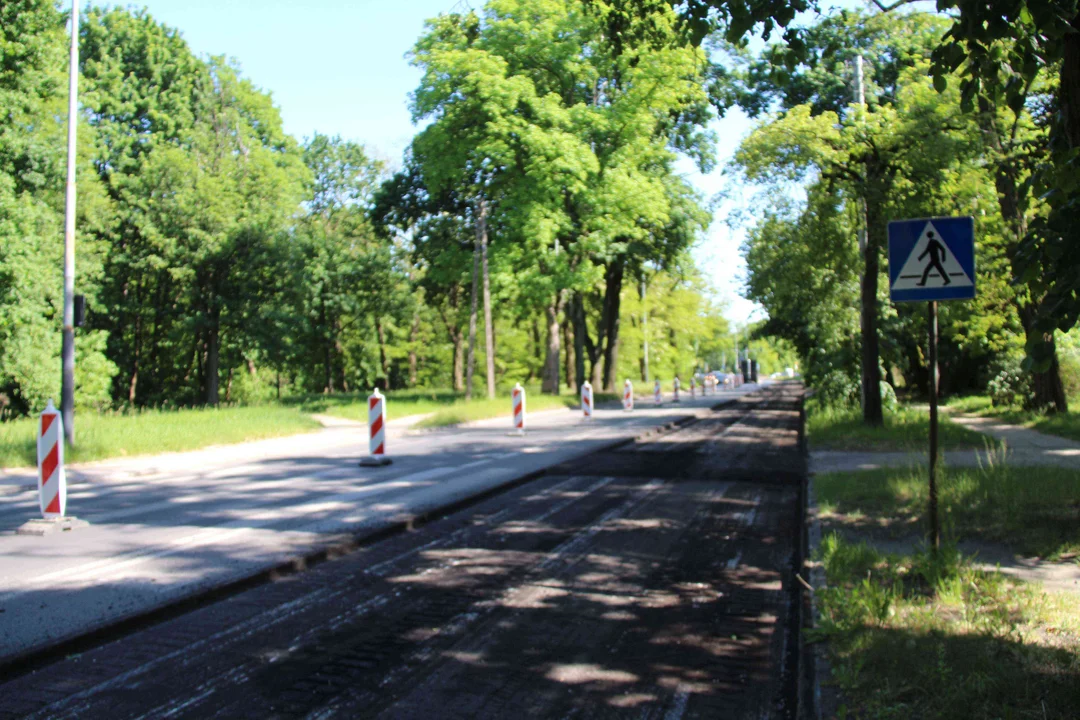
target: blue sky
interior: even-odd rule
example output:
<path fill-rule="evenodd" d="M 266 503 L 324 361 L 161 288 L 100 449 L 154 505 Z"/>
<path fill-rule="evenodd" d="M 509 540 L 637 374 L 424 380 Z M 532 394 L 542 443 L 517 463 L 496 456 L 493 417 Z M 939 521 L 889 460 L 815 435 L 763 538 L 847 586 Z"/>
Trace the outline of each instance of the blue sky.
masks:
<path fill-rule="evenodd" d="M 354 0 L 350 1 L 308 0 L 303 4 L 288 0 L 146 0 L 145 5 L 154 18 L 178 29 L 196 53 L 235 57 L 245 76 L 270 93 L 281 111 L 286 129 L 300 139 L 317 131 L 363 142 L 373 154 L 396 167 L 415 130 L 408 109 L 408 95 L 419 83 L 420 73 L 404 58 L 422 31 L 424 20 L 465 5 L 461 0 Z M 726 317 L 740 324 L 752 314 L 755 320 L 764 314 L 739 295 L 745 266 L 738 252 L 741 235 L 730 231 L 724 221 L 733 204 L 726 202 L 718 208 L 711 230 L 694 253 L 699 265 L 716 287 L 718 299 L 727 302 Z M 740 114 L 732 113 L 717 124 L 720 158 L 728 158 L 751 124 Z M 720 168 L 704 177 L 687 161 L 679 169 L 710 198 L 728 186 Z M 472 0 L 473 7 L 481 6 L 483 0 Z"/>

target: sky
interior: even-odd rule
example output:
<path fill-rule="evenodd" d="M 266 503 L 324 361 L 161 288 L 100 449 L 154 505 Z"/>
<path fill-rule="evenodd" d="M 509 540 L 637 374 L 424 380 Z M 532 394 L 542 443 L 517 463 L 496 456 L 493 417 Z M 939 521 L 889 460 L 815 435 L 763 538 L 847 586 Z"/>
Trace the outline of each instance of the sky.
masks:
<path fill-rule="evenodd" d="M 415 131 L 408 108 L 409 94 L 419 84 L 420 72 L 409 64 L 406 55 L 422 32 L 424 20 L 468 5 L 466 0 L 307 0 L 303 3 L 285 0 L 143 0 L 152 17 L 179 30 L 194 52 L 201 55 L 223 55 L 236 59 L 245 77 L 270 93 L 282 113 L 285 129 L 300 140 L 318 131 L 363 143 L 371 154 L 397 167 Z M 738 324 L 764 317 L 764 310 L 740 296 L 746 266 L 738 252 L 743 233 L 729 229 L 726 220 L 738 199 L 719 203 L 709 232 L 694 251 L 696 262 L 715 287 L 728 319 Z M 751 126 L 744 116 L 736 112 L 713 124 L 719 138 L 717 171 L 701 175 L 689 161 L 681 162 L 678 169 L 710 199 L 731 186 L 722 167 Z M 473 7 L 479 7 L 483 0 L 472 0 Z"/>

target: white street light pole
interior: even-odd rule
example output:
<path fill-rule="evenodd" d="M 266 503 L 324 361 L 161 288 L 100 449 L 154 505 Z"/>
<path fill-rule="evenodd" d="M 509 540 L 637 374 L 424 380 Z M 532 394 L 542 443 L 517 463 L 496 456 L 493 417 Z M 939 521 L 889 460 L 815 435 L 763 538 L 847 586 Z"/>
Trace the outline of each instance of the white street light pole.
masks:
<path fill-rule="evenodd" d="M 68 442 L 74 445 L 74 372 L 75 368 L 74 335 L 75 216 L 76 204 L 76 160 L 78 68 L 79 60 L 78 44 L 79 16 L 78 0 L 72 0 L 71 21 L 71 45 L 70 49 L 67 167 L 65 203 L 64 253 L 64 277 L 61 410 L 65 435 Z"/>

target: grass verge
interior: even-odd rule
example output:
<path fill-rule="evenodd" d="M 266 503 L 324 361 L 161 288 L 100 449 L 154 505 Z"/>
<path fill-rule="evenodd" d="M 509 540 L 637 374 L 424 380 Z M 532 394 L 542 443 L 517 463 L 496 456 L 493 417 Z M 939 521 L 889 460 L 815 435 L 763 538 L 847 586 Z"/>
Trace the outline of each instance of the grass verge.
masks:
<path fill-rule="evenodd" d="M 464 393 L 446 390 L 396 390 L 387 393 L 387 409 L 388 419 L 396 419 L 414 415 L 429 414 L 459 403 L 464 403 Z M 304 412 L 323 414 L 363 422 L 367 422 L 368 412 L 367 399 L 369 392 L 356 393 L 316 394 L 301 396 L 284 400 L 284 404 L 295 407 Z"/>
<path fill-rule="evenodd" d="M 1003 543 L 1024 554 L 1055 558 L 1080 551 L 1080 471 L 1053 467 L 1012 467 L 997 462 L 980 468 L 945 468 L 939 477 L 939 508 L 944 536 L 952 541 L 979 540 Z M 928 481 L 926 468 L 916 469 L 890 469 L 824 474 L 815 477 L 814 484 L 823 518 L 831 526 L 896 538 L 923 534 L 928 502 Z"/>
<path fill-rule="evenodd" d="M 811 448 L 815 450 L 880 451 L 926 451 L 929 433 L 929 410 L 901 405 L 885 414 L 883 427 L 868 427 L 863 423 L 861 411 L 857 408 L 824 407 L 812 401 L 807 403 L 806 433 Z M 953 423 L 943 414 L 939 414 L 939 448 L 944 449 L 980 449 L 997 443 L 986 436 Z"/>
<path fill-rule="evenodd" d="M 285 400 L 280 404 L 209 409 L 153 410 L 104 414 L 80 413 L 77 420 L 77 446 L 66 450 L 66 462 L 83 462 L 111 458 L 193 450 L 213 445 L 221 445 L 289 435 L 316 430 L 321 426 L 310 414 L 320 413 L 367 422 L 367 392 L 330 395 L 309 395 Z M 450 391 L 402 390 L 388 393 L 388 416 L 390 420 L 430 413 L 417 427 L 438 427 L 511 414 L 509 390 L 492 400 L 480 399 L 466 402 L 462 393 Z M 0 423 L 0 468 L 30 467 L 36 464 L 36 419 L 22 419 Z M 528 390 L 527 407 L 532 412 L 578 405 L 577 395 L 543 396 L 537 388 Z M 619 399 L 615 395 L 596 393 L 595 402 Z"/>
<path fill-rule="evenodd" d="M 500 390 L 495 399 L 481 398 L 466 401 L 463 393 L 448 391 L 405 390 L 388 392 L 387 413 L 389 420 L 418 415 L 431 415 L 416 423 L 415 427 L 424 428 L 443 427 L 473 421 L 511 415 L 510 390 Z M 315 395 L 292 401 L 306 412 L 319 413 L 366 422 L 367 416 L 366 394 L 343 394 L 327 396 Z M 579 400 L 576 394 L 546 395 L 541 393 L 538 387 L 527 387 L 527 411 L 534 412 L 578 405 Z M 598 403 L 611 400 L 618 400 L 619 396 L 612 394 L 594 393 L 594 402 Z"/>
<path fill-rule="evenodd" d="M 908 720 L 926 718 L 1009 718 L 1056 719 L 1075 718 L 1080 698 L 1080 594 L 1049 593 L 999 574 L 977 571 L 953 549 L 945 548 L 935 558 L 924 552 L 887 556 L 865 544 L 848 543 L 830 534 L 819 548 L 829 585 L 817 594 L 823 622 L 813 635 L 828 640 L 834 681 L 844 693 L 837 717 Z"/>
<path fill-rule="evenodd" d="M 270 405 L 251 407 L 231 407 L 214 409 L 150 410 L 141 412 L 104 414 L 81 413 L 77 415 L 76 428 L 77 446 L 66 450 L 65 461 L 82 462 L 110 458 L 192 450 L 213 445 L 228 444 L 295 434 L 317 429 L 320 424 L 295 408 Z M 36 420 L 31 418 L 0 423 L 0 467 L 23 467 L 36 465 Z"/>
<path fill-rule="evenodd" d="M 949 410 L 998 418 L 1008 423 L 1030 428 L 1048 434 L 1080 441 L 1080 413 L 1075 412 L 1048 414 L 1041 412 L 1024 410 L 1016 407 L 993 407 L 990 397 L 977 395 L 950 399 L 946 405 Z M 1080 403 L 1080 398 L 1070 398 L 1069 407 L 1076 408 Z"/>
<path fill-rule="evenodd" d="M 512 413 L 509 398 L 498 397 L 493 399 L 476 399 L 467 403 L 462 401 L 436 411 L 431 415 L 417 423 L 415 427 L 426 428 L 443 427 L 478 420 L 504 416 L 509 417 Z M 538 394 L 526 395 L 526 413 L 566 407 L 572 407 L 578 404 L 577 398 L 569 395 L 554 396 Z"/>

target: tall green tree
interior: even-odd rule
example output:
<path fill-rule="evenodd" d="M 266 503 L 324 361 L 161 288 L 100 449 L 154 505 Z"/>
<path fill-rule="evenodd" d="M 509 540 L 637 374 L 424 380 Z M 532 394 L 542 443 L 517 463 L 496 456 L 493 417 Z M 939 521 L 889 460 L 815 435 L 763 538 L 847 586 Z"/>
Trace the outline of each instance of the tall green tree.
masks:
<path fill-rule="evenodd" d="M 588 355 L 596 384 L 614 385 L 621 290 L 628 263 L 674 255 L 704 222 L 701 214 L 677 212 L 688 192 L 672 176 L 676 150 L 686 150 L 708 163 L 711 137 L 695 129 L 705 120 L 707 105 L 699 78 L 704 56 L 686 47 L 613 49 L 605 37 L 605 25 L 586 13 L 582 3 L 551 0 L 499 0 L 488 4 L 483 15 L 450 15 L 433 21 L 414 54 L 426 75 L 415 95 L 414 117 L 434 119 L 414 140 L 413 153 L 434 193 L 451 186 L 482 192 L 493 226 L 503 233 L 493 249 L 519 268 L 538 268 L 540 273 L 518 274 L 518 296 L 544 309 L 548 341 L 543 388 L 558 392 L 562 317 L 569 301 L 573 307 L 578 365 Z M 584 316 L 592 304 L 586 296 L 600 285 L 595 341 Z M 671 35 L 674 15 L 663 8 L 651 21 Z"/>
<path fill-rule="evenodd" d="M 740 149 L 736 160 L 752 179 L 767 179 L 779 170 L 789 181 L 806 178 L 808 172 L 817 173 L 849 200 L 865 206 L 863 261 L 860 300 L 861 377 L 864 423 L 879 426 L 883 421 L 880 393 L 880 273 L 888 219 L 905 215 L 896 214 L 904 185 L 926 189 L 950 164 L 974 154 L 968 120 L 960 113 L 958 102 L 937 97 L 926 78 L 932 46 L 934 20 L 924 15 L 871 15 L 842 13 L 819 24 L 804 34 L 811 60 L 788 69 L 773 68 L 773 53 L 786 51 L 774 47 L 748 69 L 732 94 L 743 99 L 751 113 L 761 110 L 761 86 L 771 84 L 783 114 L 756 129 Z M 844 73 L 846 62 L 868 54 L 869 101 L 866 107 L 847 100 L 833 77 Z"/>
<path fill-rule="evenodd" d="M 60 318 L 62 303 L 64 154 L 66 83 L 64 18 L 52 2 L 24 0 L 0 4 L 0 416 L 41 410 L 48 398 L 58 397 L 60 381 Z M 81 407 L 108 402 L 108 383 L 115 369 L 102 355 L 104 335 L 80 330 L 76 404 Z M 89 296 L 93 305 L 97 290 L 97 252 L 91 236 L 79 233 L 79 291 Z M 91 180 L 80 185 L 79 225 L 85 229 L 96 211 L 98 187 Z M 78 161 L 79 172 L 85 180 L 88 167 L 84 151 Z M 85 129 L 79 134 L 84 146 L 88 139 Z"/>

